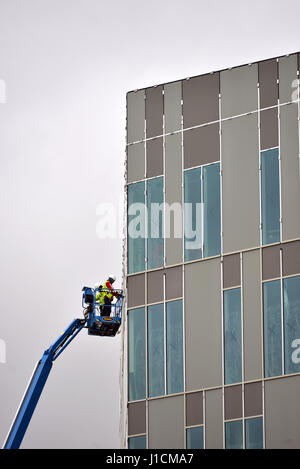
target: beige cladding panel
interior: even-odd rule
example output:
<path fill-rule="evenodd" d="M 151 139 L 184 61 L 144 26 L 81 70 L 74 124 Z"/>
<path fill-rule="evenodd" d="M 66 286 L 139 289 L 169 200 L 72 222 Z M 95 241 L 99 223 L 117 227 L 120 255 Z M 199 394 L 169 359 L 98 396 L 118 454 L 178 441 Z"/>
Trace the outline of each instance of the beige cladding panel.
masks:
<path fill-rule="evenodd" d="M 280 114 L 280 146 L 281 168 L 282 218 L 282 237 L 283 241 L 294 239 L 300 237 L 300 173 L 299 150 L 299 137 L 298 106 L 296 103 L 281 107 Z"/>
<path fill-rule="evenodd" d="M 212 259 L 191 264 L 185 266 L 185 291 L 186 353 L 186 390 L 190 391 L 208 387 L 218 386 L 222 384 L 222 348 L 221 287 L 221 280 L 220 259 Z"/>
<path fill-rule="evenodd" d="M 205 433 L 205 445 L 206 449 L 223 449 L 223 416 L 222 393 L 222 389 L 217 389 L 215 390 L 210 390 L 205 392 L 205 406 L 206 410 Z"/>
<path fill-rule="evenodd" d="M 259 178 L 258 122 L 256 114 L 240 117 L 229 120 L 222 123 L 222 159 L 223 168 L 222 189 L 224 253 L 228 253 L 251 248 L 259 246 L 260 240 L 259 225 L 260 221 Z"/>
<path fill-rule="evenodd" d="M 165 198 L 167 207 L 171 208 L 169 212 L 165 211 L 166 223 L 166 228 L 168 232 L 166 238 L 166 265 L 172 265 L 182 262 L 183 258 L 182 222 L 182 158 L 181 133 L 172 135 L 166 136 L 165 141 Z M 174 228 L 178 227 L 179 231 Z"/>
<path fill-rule="evenodd" d="M 145 94 L 144 90 L 133 92 L 127 93 L 127 142 L 130 143 L 137 141 L 143 140 L 145 137 Z"/>
<path fill-rule="evenodd" d="M 247 65 L 248 66 L 237 67 L 230 70 L 226 70 L 220 73 L 221 97 L 221 110 L 222 118 L 226 118 L 257 110 L 258 106 L 258 94 L 257 90 L 258 76 L 258 69 L 257 64 Z"/>
<path fill-rule="evenodd" d="M 300 449 L 300 401 L 299 397 L 300 393 L 300 376 L 286 377 L 285 378 L 269 380 L 265 382 L 265 416 L 266 438 L 266 449 Z"/>
<path fill-rule="evenodd" d="M 149 433 L 149 449 L 155 448 L 160 449 L 166 448 L 173 449 L 184 448 L 184 396 L 175 396 L 173 397 L 168 397 L 149 401 L 148 419 Z"/>

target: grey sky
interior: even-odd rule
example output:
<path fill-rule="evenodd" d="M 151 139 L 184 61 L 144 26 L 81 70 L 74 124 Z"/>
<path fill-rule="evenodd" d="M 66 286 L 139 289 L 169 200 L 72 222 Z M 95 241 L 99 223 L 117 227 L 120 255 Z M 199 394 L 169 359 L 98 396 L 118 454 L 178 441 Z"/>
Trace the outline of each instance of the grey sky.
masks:
<path fill-rule="evenodd" d="M 102 0 L 0 0 L 0 77 L 6 84 L 6 104 L 0 103 L 0 199 L 1 229 L 0 233 L 1 309 L 0 339 L 6 343 L 6 364 L 0 363 L 0 440 L 3 441 L 35 363 L 43 352 L 81 311 L 81 286 L 105 279 L 106 274 L 115 272 L 120 282 L 122 267 L 122 243 L 120 239 L 101 240 L 96 237 L 96 208 L 100 202 L 118 202 L 123 190 L 123 168 L 125 141 L 125 108 L 127 91 L 300 50 L 299 22 L 300 5 L 298 0 L 233 0 L 229 1 L 175 0 L 132 0 L 107 2 Z M 23 447 L 77 448 L 119 447 L 119 370 L 120 336 L 113 339 L 88 337 L 84 330 L 56 362 L 23 442 Z"/>

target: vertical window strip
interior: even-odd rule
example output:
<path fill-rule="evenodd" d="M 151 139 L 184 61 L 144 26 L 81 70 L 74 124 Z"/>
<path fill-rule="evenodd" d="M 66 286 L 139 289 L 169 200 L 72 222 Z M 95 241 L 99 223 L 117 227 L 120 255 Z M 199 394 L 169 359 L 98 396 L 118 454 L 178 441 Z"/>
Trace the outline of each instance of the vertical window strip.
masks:
<path fill-rule="evenodd" d="M 147 204 L 147 214 L 148 218 L 147 229 L 147 269 L 149 270 L 162 267 L 164 262 L 164 210 L 163 206 L 164 198 L 164 177 L 159 177 L 147 180 L 146 184 Z"/>
<path fill-rule="evenodd" d="M 264 376 L 267 377 L 278 376 L 282 375 L 282 332 L 281 309 L 281 281 L 278 280 L 263 283 L 263 305 L 264 327 Z"/>
<path fill-rule="evenodd" d="M 291 277 L 283 279 L 283 309 L 284 331 L 284 374 L 300 373 L 300 317 L 299 313 L 300 309 L 300 276 Z"/>
<path fill-rule="evenodd" d="M 179 393 L 183 391 L 183 315 L 182 300 L 167 302 L 166 309 L 166 359 L 167 381 L 167 394 Z"/>
<path fill-rule="evenodd" d="M 278 147 L 273 149 L 264 151 L 261 152 L 261 206 L 262 228 L 262 243 L 263 245 L 275 243 L 280 241 L 280 188 L 279 165 L 279 151 Z"/>
<path fill-rule="evenodd" d="M 220 176 L 220 163 L 214 163 L 187 170 L 184 173 L 184 257 L 185 261 L 189 261 L 221 254 L 221 209 Z"/>
<path fill-rule="evenodd" d="M 136 308 L 128 311 L 128 384 L 129 388 L 128 392 L 130 401 L 145 399 L 146 395 L 146 365 L 145 326 L 145 308 Z"/>
<path fill-rule="evenodd" d="M 237 383 L 242 381 L 242 339 L 241 296 L 241 288 L 233 288 L 235 289 L 224 290 L 223 295 L 224 321 L 224 366 L 225 384 L 230 384 Z"/>
<path fill-rule="evenodd" d="M 202 258 L 203 256 L 202 222 L 202 169 L 201 167 L 190 170 L 186 170 L 184 173 L 184 257 L 185 261 L 189 261 Z"/>
<path fill-rule="evenodd" d="M 149 397 L 152 397 L 164 395 L 165 391 L 165 371 L 164 348 L 164 307 L 162 303 L 148 307 L 148 393 Z"/>
<path fill-rule="evenodd" d="M 127 245 L 128 255 L 127 253 L 128 270 L 128 274 L 140 272 L 145 270 L 145 256 L 146 258 L 145 246 L 145 182 L 143 181 L 128 185 L 128 203 L 127 226 Z"/>

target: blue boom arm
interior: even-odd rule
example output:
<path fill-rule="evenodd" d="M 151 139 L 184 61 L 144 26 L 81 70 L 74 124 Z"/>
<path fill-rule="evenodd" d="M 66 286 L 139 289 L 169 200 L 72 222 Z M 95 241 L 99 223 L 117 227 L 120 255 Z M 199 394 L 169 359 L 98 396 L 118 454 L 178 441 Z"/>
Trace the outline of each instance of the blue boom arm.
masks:
<path fill-rule="evenodd" d="M 72 322 L 60 337 L 51 345 L 49 349 L 45 351 L 41 359 L 37 364 L 28 385 L 6 440 L 3 449 L 18 449 L 21 443 L 43 389 L 52 367 L 53 362 L 62 352 L 76 336 L 85 325 L 86 321 L 85 319 L 75 319 Z"/>

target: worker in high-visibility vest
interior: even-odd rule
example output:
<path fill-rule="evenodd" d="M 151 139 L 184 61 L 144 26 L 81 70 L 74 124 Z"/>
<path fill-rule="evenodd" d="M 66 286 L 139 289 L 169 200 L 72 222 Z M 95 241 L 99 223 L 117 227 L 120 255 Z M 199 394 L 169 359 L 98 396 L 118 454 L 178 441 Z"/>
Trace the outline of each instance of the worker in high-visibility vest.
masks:
<path fill-rule="evenodd" d="M 118 292 L 114 291 L 112 284 L 116 281 L 116 276 L 114 275 L 110 275 L 106 281 L 99 288 L 99 293 L 97 293 L 96 297 L 96 301 L 98 301 L 100 305 L 100 309 L 102 317 L 103 316 L 110 316 L 111 310 L 111 304 L 113 300 L 114 297 L 118 298 L 119 294 Z"/>

